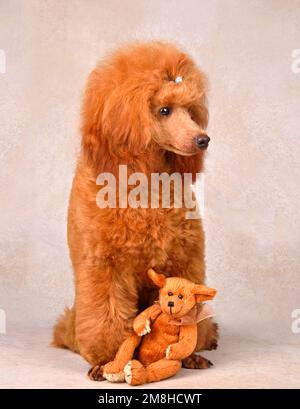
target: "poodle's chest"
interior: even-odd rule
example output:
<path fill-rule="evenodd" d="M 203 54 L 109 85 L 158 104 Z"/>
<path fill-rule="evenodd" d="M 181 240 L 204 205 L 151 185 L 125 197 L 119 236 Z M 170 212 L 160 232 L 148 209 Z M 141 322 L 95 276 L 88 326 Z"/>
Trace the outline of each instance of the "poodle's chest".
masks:
<path fill-rule="evenodd" d="M 162 253 L 169 251 L 175 241 L 178 246 L 183 245 L 187 238 L 186 235 L 188 221 L 184 217 L 178 209 L 170 209 L 164 212 L 160 210 L 138 209 L 134 210 L 115 213 L 115 216 L 108 220 L 102 219 L 99 231 L 104 247 L 117 248 L 122 252 L 125 247 L 127 254 L 132 253 L 132 255 L 142 257 L 151 255 L 152 258 L 160 258 Z"/>
<path fill-rule="evenodd" d="M 203 239 L 200 220 L 187 220 L 183 209 L 167 209 L 163 211 L 159 209 L 118 209 L 106 211 L 102 210 L 97 216 L 90 220 L 86 243 L 86 250 L 89 256 L 93 257 L 100 264 L 109 265 L 125 274 L 135 272 L 138 280 L 142 283 L 146 280 L 140 275 L 146 272 L 149 267 L 156 267 L 167 274 L 171 273 L 175 264 L 178 272 L 181 265 L 184 269 L 189 260 L 196 254 L 201 254 Z"/>

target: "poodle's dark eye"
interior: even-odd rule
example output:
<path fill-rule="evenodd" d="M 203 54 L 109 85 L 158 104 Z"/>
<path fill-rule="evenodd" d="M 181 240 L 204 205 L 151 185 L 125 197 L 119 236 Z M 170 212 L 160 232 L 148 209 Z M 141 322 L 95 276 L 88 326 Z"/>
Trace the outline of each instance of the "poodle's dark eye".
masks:
<path fill-rule="evenodd" d="M 178 297 L 179 299 L 183 299 L 183 295 L 181 294 L 179 294 Z"/>
<path fill-rule="evenodd" d="M 173 294 L 170 290 L 168 293 L 168 296 L 173 296 Z"/>
<path fill-rule="evenodd" d="M 159 110 L 160 115 L 166 116 L 170 114 L 171 111 L 169 107 L 164 107 L 160 108 L 160 112 Z"/>

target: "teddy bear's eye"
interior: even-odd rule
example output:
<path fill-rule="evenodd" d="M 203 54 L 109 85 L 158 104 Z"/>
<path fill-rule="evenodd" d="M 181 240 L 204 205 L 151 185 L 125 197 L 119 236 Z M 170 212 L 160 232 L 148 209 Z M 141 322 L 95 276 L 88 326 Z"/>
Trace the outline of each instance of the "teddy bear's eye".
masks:
<path fill-rule="evenodd" d="M 170 290 L 168 293 L 168 296 L 173 296 L 173 294 Z"/>
<path fill-rule="evenodd" d="M 179 294 L 178 297 L 179 299 L 183 299 L 183 295 L 181 294 Z"/>

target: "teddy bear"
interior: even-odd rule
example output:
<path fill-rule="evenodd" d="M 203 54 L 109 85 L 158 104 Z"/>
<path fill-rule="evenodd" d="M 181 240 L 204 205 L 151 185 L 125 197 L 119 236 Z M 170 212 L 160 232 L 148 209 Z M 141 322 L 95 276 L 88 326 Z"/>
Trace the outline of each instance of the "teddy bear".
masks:
<path fill-rule="evenodd" d="M 180 277 L 172 277 L 166 278 L 165 275 L 156 273 L 153 269 L 149 269 L 148 275 L 155 285 L 159 287 L 159 300 L 136 317 L 133 323 L 133 332 L 121 345 L 114 360 L 106 364 L 103 369 L 103 377 L 111 382 L 126 382 L 131 385 L 140 385 L 165 379 L 175 375 L 181 368 L 181 361 L 193 353 L 197 342 L 197 322 L 212 316 L 211 312 L 203 302 L 213 299 L 216 294 L 216 290 Z"/>

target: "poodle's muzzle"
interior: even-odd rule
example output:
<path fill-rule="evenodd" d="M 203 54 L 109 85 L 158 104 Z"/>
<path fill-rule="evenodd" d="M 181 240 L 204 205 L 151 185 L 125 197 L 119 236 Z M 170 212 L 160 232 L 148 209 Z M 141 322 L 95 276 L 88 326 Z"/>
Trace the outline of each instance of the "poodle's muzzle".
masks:
<path fill-rule="evenodd" d="M 198 148 L 202 150 L 208 149 L 207 148 L 208 146 L 210 141 L 210 137 L 208 135 L 204 134 L 200 135 L 197 135 L 195 138 L 195 142 Z"/>

